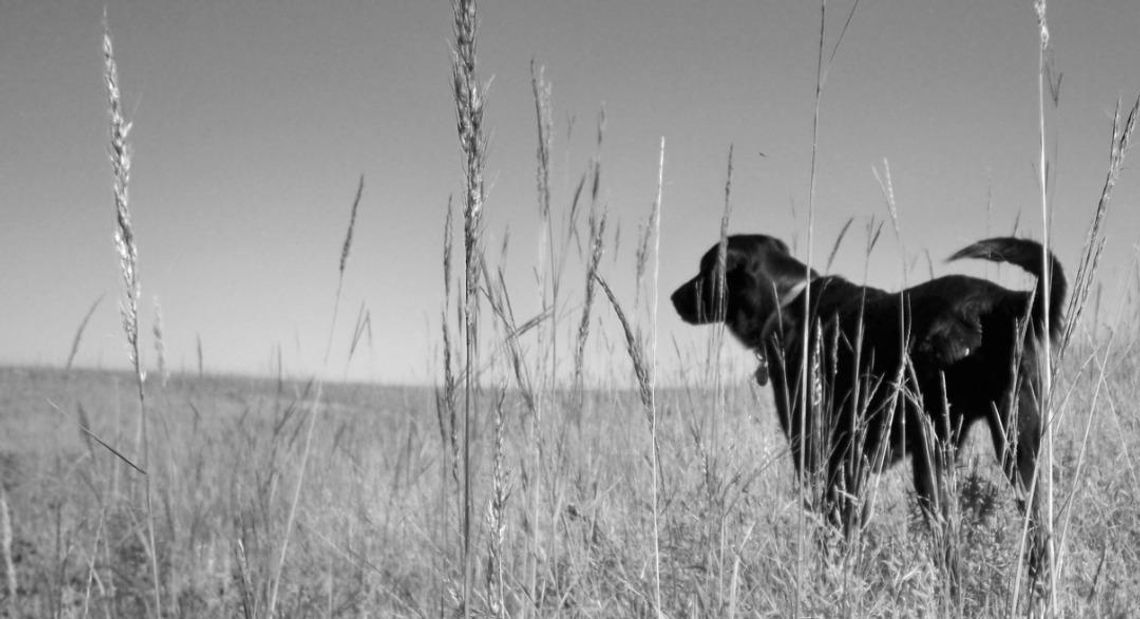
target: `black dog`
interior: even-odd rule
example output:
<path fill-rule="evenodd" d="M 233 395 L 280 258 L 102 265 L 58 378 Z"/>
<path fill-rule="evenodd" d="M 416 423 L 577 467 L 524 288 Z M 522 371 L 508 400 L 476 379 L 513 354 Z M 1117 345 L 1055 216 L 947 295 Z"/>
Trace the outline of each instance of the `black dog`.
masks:
<path fill-rule="evenodd" d="M 877 472 L 910 454 L 918 500 L 928 515 L 939 512 L 942 468 L 949 466 L 969 427 L 982 418 L 988 422 L 996 452 L 1006 474 L 1022 497 L 1033 481 L 1041 435 L 1039 358 L 1047 316 L 1052 342 L 1060 338 L 1066 282 L 1059 262 L 1050 254 L 1051 283 L 1049 298 L 1045 300 L 1041 245 L 1017 238 L 993 238 L 965 247 L 949 259 L 976 258 L 1015 264 L 1038 278 L 1036 292 L 1013 291 L 979 278 L 949 275 L 895 293 L 858 285 L 837 276 L 821 276 L 791 256 L 785 243 L 764 235 L 729 236 L 723 253 L 723 291 L 718 290 L 720 245 L 715 245 L 701 259 L 699 274 L 673 292 L 672 302 L 679 315 L 691 325 L 724 321 L 734 336 L 755 353 L 761 365 L 756 378 L 763 385 L 770 376 L 781 426 L 789 441 L 798 477 L 815 476 L 824 489 L 816 506 L 849 532 L 860 516 L 855 506 L 869 472 Z M 1031 520 L 1036 521 L 1036 507 L 1029 505 Z M 805 312 L 805 295 L 810 301 L 810 312 Z"/>

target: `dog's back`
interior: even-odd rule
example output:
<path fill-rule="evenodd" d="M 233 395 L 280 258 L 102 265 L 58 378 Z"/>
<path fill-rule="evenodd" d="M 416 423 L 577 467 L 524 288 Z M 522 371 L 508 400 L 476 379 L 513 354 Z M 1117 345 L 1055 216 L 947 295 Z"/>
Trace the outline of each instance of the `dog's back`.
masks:
<path fill-rule="evenodd" d="M 1052 338 L 1060 335 L 1066 282 L 1061 268 L 1053 257 L 1050 303 L 1040 302 L 1045 296 L 1040 281 L 1034 291 L 1010 290 L 988 280 L 961 275 L 946 275 L 898 292 L 860 286 L 836 275 L 813 279 L 810 290 L 785 308 L 777 348 L 784 359 L 784 372 L 797 374 L 802 361 L 803 318 L 809 315 L 813 330 L 809 335 L 811 350 L 823 359 L 812 363 L 831 375 L 826 378 L 834 424 L 854 425 L 841 419 L 858 413 L 873 416 L 892 404 L 887 384 L 910 391 L 912 399 L 930 400 L 925 405 L 904 407 L 911 415 L 938 412 L 944 402 L 963 414 L 961 424 L 966 427 L 985 416 L 1009 395 L 1013 371 L 1036 391 L 1037 336 L 1044 332 L 1047 315 Z M 1041 273 L 1041 245 L 1022 239 L 1000 238 L 980 241 L 956 253 L 951 259 L 971 257 L 1013 263 L 1036 275 Z M 894 461 L 909 451 L 910 440 L 897 442 L 904 449 L 892 451 L 887 461 Z M 861 385 L 862 403 L 850 400 L 860 394 L 854 381 L 876 380 L 878 387 Z M 811 312 L 804 313 L 804 296 L 810 297 Z M 1022 328 L 1028 318 L 1030 329 Z"/>

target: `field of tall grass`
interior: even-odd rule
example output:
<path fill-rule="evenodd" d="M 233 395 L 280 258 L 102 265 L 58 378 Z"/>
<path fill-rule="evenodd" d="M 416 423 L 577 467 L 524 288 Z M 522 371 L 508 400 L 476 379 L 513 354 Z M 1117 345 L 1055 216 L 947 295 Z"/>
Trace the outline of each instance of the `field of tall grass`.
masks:
<path fill-rule="evenodd" d="M 725 352 L 736 345 L 721 328 L 709 328 L 705 346 L 693 349 L 660 340 L 656 331 L 664 284 L 658 275 L 661 211 L 667 203 L 667 141 L 661 140 L 655 201 L 623 253 L 601 193 L 605 114 L 597 122 L 597 151 L 570 195 L 551 195 L 551 88 L 541 67 L 532 63 L 536 137 L 536 217 L 541 224 L 533 289 L 511 290 L 503 273 L 519 248 L 487 248 L 483 241 L 488 126 L 483 125 L 485 90 L 477 60 L 478 13 L 472 0 L 454 0 L 453 88 L 464 184 L 441 218 L 438 382 L 433 388 L 334 383 L 301 376 L 246 378 L 165 370 L 160 320 L 152 334 L 139 329 L 140 257 L 129 215 L 130 145 L 109 27 L 102 42 L 109 104 L 115 244 L 124 275 L 120 305 L 131 370 L 116 372 L 72 368 L 86 319 L 64 368 L 0 368 L 0 615 L 15 617 L 128 617 L 777 616 L 1138 616 L 1140 611 L 1140 492 L 1133 455 L 1140 446 L 1137 290 L 1133 281 L 1115 309 L 1090 308 L 1111 194 L 1124 162 L 1138 108 L 1118 113 L 1102 196 L 1090 198 L 1088 239 L 1080 265 L 1066 265 L 1074 280 L 1065 340 L 1057 343 L 1044 409 L 1050 414 L 1040 465 L 1051 543 L 1049 570 L 1031 579 L 1024 561 L 1026 519 L 994 456 L 988 431 L 978 427 L 956 458 L 944 520 L 920 511 L 905 465 L 883 473 L 872 486 L 873 520 L 846 539 L 805 503 L 769 392 Z M 1041 45 L 1040 85 L 1042 220 L 1049 220 L 1045 106 L 1055 103 L 1044 0 L 1037 0 Z M 808 211 L 808 262 L 819 247 L 861 241 L 871 253 L 883 225 L 821 241 L 812 238 L 813 188 Z M 336 278 L 342 282 L 350 263 L 356 213 L 365 185 L 361 177 L 349 215 Z M 828 46 L 821 31 L 814 126 L 829 66 L 843 37 Z M 722 238 L 731 226 L 733 155 L 729 146 L 723 197 Z M 609 268 L 635 272 L 632 290 L 609 285 Z M 153 339 L 158 365 L 148 374 L 140 352 Z M 515 314 L 523 296 L 539 297 L 537 314 Z M 329 303 L 331 343 L 341 303 L 339 288 Z M 889 212 L 895 212 L 888 166 L 880 177 Z M 951 546 L 960 558 L 953 566 L 944 559 Z M 602 258 L 631 255 L 629 264 Z"/>
<path fill-rule="evenodd" d="M 799 601 L 803 616 L 1008 616 L 1022 519 L 982 428 L 959 459 L 960 543 L 963 567 L 960 599 L 951 599 L 938 568 L 930 531 L 918 511 L 906 466 L 883 475 L 875 518 L 856 545 L 845 547 L 800 508 L 791 463 L 767 392 L 737 384 L 717 396 L 695 372 L 687 386 L 657 392 L 659 472 L 656 552 L 648 425 L 638 393 L 613 385 L 584 392 L 544 391 L 540 437 L 532 436 L 529 406 L 518 391 L 484 390 L 486 405 L 474 433 L 471 611 L 475 615 L 645 616 L 655 614 L 656 570 L 660 569 L 661 611 L 668 616 L 788 616 Z M 147 381 L 152 422 L 155 533 L 163 615 L 267 617 L 270 590 L 277 578 L 279 616 L 452 616 L 462 607 L 461 505 L 450 437 L 441 435 L 433 389 L 326 384 L 291 534 L 286 528 L 315 394 L 314 385 L 289 381 L 173 375 L 166 385 Z M 3 402 L 5 532 L 14 597 L 5 597 L 9 616 L 122 617 L 155 615 L 141 475 L 80 428 L 85 428 L 132 459 L 138 451 L 137 403 L 130 374 L 9 368 L 0 373 Z M 1096 375 L 1058 384 L 1076 414 L 1057 436 L 1057 488 L 1065 534 L 1058 580 L 1060 616 L 1128 617 L 1140 610 L 1140 515 L 1134 455 L 1140 447 L 1140 423 L 1127 404 L 1140 397 L 1132 338 L 1127 345 L 1102 346 L 1094 363 L 1107 366 L 1086 444 L 1083 425 L 1098 391 Z M 797 580 L 798 543 L 804 539 L 803 580 Z M 280 550 L 289 535 L 289 550 L 280 569 Z"/>

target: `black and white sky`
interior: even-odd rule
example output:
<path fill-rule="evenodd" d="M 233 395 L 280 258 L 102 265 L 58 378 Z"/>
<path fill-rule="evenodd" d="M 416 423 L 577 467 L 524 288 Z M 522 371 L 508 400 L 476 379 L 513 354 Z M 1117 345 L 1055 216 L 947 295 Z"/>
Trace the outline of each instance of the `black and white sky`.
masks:
<path fill-rule="evenodd" d="M 389 383 L 434 382 L 442 299 L 441 242 L 446 203 L 463 183 L 449 85 L 450 4 L 444 0 L 304 1 L 112 0 L 106 3 L 135 150 L 131 189 L 148 334 L 156 298 L 161 305 L 169 366 L 194 369 L 199 337 L 208 371 L 271 373 L 279 349 L 286 372 Z M 765 232 L 795 243 L 804 258 L 820 6 L 803 0 L 481 0 L 479 70 L 491 83 L 485 117 L 492 136 L 487 165 L 486 239 L 492 257 L 509 233 L 507 277 L 522 316 L 535 309 L 539 241 L 534 154 L 537 141 L 529 64 L 538 62 L 552 86 L 555 126 L 552 158 L 555 208 L 562 212 L 595 150 L 596 117 L 605 106 L 601 196 L 623 241 L 602 269 L 628 303 L 634 302 L 633 243 L 656 194 L 659 143 L 666 141 L 661 226 L 659 341 L 663 350 L 696 345 L 702 333 L 677 321 L 664 303 L 670 289 L 688 277 L 719 231 L 729 145 L 735 149 L 732 232 Z M 856 219 L 831 271 L 862 280 L 867 221 L 888 216 L 875 170 L 889 165 L 903 242 L 888 228 L 866 267 L 868 283 L 889 288 L 901 285 L 905 263 L 910 284 L 927 277 L 926 251 L 936 272 L 986 273 L 978 266 L 944 264 L 940 258 L 981 237 L 1012 232 L 1042 237 L 1036 184 L 1038 32 L 1031 1 L 1018 0 L 862 0 L 827 73 L 820 111 L 814 261 L 822 261 L 845 220 Z M 90 304 L 104 293 L 76 360 L 85 367 L 124 367 L 126 358 L 116 305 L 121 290 L 112 238 L 114 224 L 101 51 L 103 3 L 54 0 L 0 0 L 0 364 L 62 364 L 76 328 Z M 1132 0 L 1051 0 L 1048 16 L 1056 68 L 1063 76 L 1059 106 L 1049 113 L 1054 247 L 1072 270 L 1106 171 L 1113 107 L 1140 91 L 1140 4 Z M 1140 174 L 1129 166 L 1109 214 L 1104 298 L 1120 299 L 1135 286 L 1140 223 Z M 322 364 L 349 207 L 361 173 L 366 182 L 329 365 Z M 346 362 L 354 322 L 361 305 L 371 313 L 372 344 Z M 830 52 L 852 6 L 847 1 L 828 2 L 825 46 Z M 561 313 L 576 317 L 579 302 L 571 291 Z"/>

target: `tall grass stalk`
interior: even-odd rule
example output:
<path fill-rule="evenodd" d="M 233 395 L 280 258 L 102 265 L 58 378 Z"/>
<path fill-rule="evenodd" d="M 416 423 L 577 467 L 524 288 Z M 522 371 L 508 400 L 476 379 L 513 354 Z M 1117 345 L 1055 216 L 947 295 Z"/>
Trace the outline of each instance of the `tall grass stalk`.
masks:
<path fill-rule="evenodd" d="M 279 554 L 273 570 L 268 603 L 268 617 L 275 616 L 280 585 L 290 539 L 293 530 L 302 490 L 314 433 L 319 414 L 324 380 L 317 379 L 316 390 L 309 412 L 305 440 L 293 493 L 288 512 Z M 327 370 L 328 357 L 332 344 L 336 319 L 341 297 L 343 281 L 352 242 L 358 206 L 361 198 L 364 184 L 363 175 L 361 175 L 351 210 L 349 223 L 340 256 L 338 271 L 338 284 L 335 295 L 333 312 L 327 339 L 322 371 Z"/>
<path fill-rule="evenodd" d="M 200 379 L 204 377 L 204 365 L 202 343 L 200 333 L 196 335 L 196 350 L 197 370 L 198 376 Z"/>
<path fill-rule="evenodd" d="M 16 604 L 18 588 L 12 549 L 13 541 L 13 531 L 7 498 L 7 494 L 3 483 L 0 483 L 0 558 L 3 562 L 5 577 L 5 584 L 10 616 L 16 616 Z"/>
<path fill-rule="evenodd" d="M 798 411 L 800 428 L 807 428 L 811 358 L 811 279 L 814 249 L 815 202 L 818 168 L 819 133 L 822 98 L 827 76 L 858 7 L 860 0 L 855 0 L 825 63 L 824 58 L 826 35 L 827 0 L 820 0 L 820 13 L 817 55 L 817 66 L 813 106 L 807 223 L 807 248 L 805 262 L 804 315 L 800 336 L 803 352 L 802 367 L 794 369 L 799 372 L 799 389 L 803 404 Z M 794 613 L 798 618 L 802 613 L 805 554 L 806 516 L 801 508 L 798 518 L 797 527 L 799 531 L 796 542 L 796 564 Z M 804 479 L 799 479 L 797 486 L 798 503 L 804 504 Z M 806 454 L 804 449 L 799 449 L 799 470 L 803 475 Z"/>
<path fill-rule="evenodd" d="M 541 403 L 545 393 L 536 385 L 526 361 L 520 340 L 529 330 L 540 328 L 551 316 L 551 311 L 545 310 L 520 326 L 515 319 L 501 266 L 495 278 L 484 270 L 483 277 L 485 284 L 483 288 L 489 305 L 503 330 L 502 342 L 510 368 L 514 375 L 518 392 L 531 418 L 530 429 L 535 433 L 541 430 L 539 419 Z M 490 554 L 492 573 L 488 575 L 492 588 L 490 595 L 494 612 L 501 617 L 505 615 L 505 592 L 502 550 L 504 541 L 505 521 L 504 511 L 510 494 L 509 471 L 505 462 L 503 432 L 503 406 L 506 390 L 505 384 L 500 386 L 494 421 L 495 426 L 492 480 L 492 494 L 489 504 L 489 524 L 491 529 Z M 539 506 L 538 479 L 541 475 L 541 448 L 533 445 L 540 442 L 541 435 L 534 433 L 528 442 L 534 451 L 533 472 L 523 476 L 524 483 L 532 485 L 532 504 L 527 506 L 531 532 L 531 555 L 527 560 L 527 595 L 536 610 L 541 607 L 541 600 L 534 592 L 530 578 L 537 578 L 539 551 L 536 530 Z"/>
<path fill-rule="evenodd" d="M 152 480 L 149 471 L 149 439 L 146 403 L 144 388 L 145 372 L 140 361 L 138 311 L 141 294 L 141 283 L 138 272 L 138 252 L 129 207 L 129 187 L 131 150 L 127 140 L 131 126 L 123 117 L 119 83 L 108 19 L 104 13 L 103 53 L 104 59 L 104 79 L 108 94 L 110 122 L 110 141 L 108 153 L 112 168 L 114 198 L 116 210 L 116 226 L 114 239 L 124 286 L 124 296 L 120 304 L 121 320 L 128 346 L 128 358 L 134 373 L 139 405 L 142 452 L 142 469 L 148 471 L 144 476 L 144 491 L 147 532 L 147 551 L 151 569 L 154 609 L 154 616 L 162 617 L 161 591 L 159 579 L 152 504 Z"/>
<path fill-rule="evenodd" d="M 457 129 L 465 179 L 464 212 L 465 283 L 463 313 L 465 343 L 463 453 L 463 587 L 464 617 L 471 616 L 471 523 L 472 501 L 471 457 L 471 424 L 478 405 L 475 367 L 478 355 L 477 324 L 477 292 L 479 277 L 481 223 L 484 198 L 484 166 L 487 141 L 483 126 L 484 86 L 477 77 L 476 66 L 477 4 L 475 0 L 452 0 L 455 46 L 452 51 L 453 94 L 456 107 Z"/>
<path fill-rule="evenodd" d="M 345 369 L 345 380 L 347 376 L 348 367 L 354 357 L 355 352 L 363 337 L 367 336 L 368 347 L 371 355 L 373 343 L 371 312 L 362 301 L 358 309 L 357 317 L 354 323 L 353 334 L 350 343 L 349 351 Z"/>
<path fill-rule="evenodd" d="M 1107 378 L 1110 355 L 1113 347 L 1114 340 L 1110 337 L 1106 343 L 1099 359 L 1095 349 L 1092 353 L 1092 359 L 1096 366 L 1096 377 L 1085 425 L 1073 472 L 1073 480 L 1079 481 L 1083 472 L 1087 447 L 1098 403 L 1103 389 L 1108 390 Z M 1073 511 L 1074 500 L 1081 489 L 1081 484 L 1074 483 L 1063 505 L 1064 516 L 1058 537 L 1056 562 L 1058 570 L 1062 569 L 1065 557 L 1064 553 L 1066 540 Z"/>
<path fill-rule="evenodd" d="M 1062 338 L 1058 346 L 1061 356 L 1065 352 L 1087 301 L 1098 268 L 1105 243 L 1103 225 L 1111 199 L 1126 157 L 1132 145 L 1131 139 L 1140 113 L 1140 97 L 1136 98 L 1126 116 L 1122 117 L 1120 105 L 1118 101 L 1113 121 L 1108 169 L 1091 223 L 1087 232 L 1081 258 L 1073 281 Z M 1099 311 L 1094 314 L 1094 326 L 1099 316 Z"/>
<path fill-rule="evenodd" d="M 605 210 L 601 212 L 591 211 L 588 223 L 589 231 L 588 242 L 589 252 L 586 273 L 585 296 L 577 334 L 575 358 L 574 379 L 574 388 L 579 400 L 578 406 L 582 406 L 582 396 L 584 392 L 583 375 L 585 347 L 590 331 L 590 318 L 596 290 L 593 276 L 597 273 L 604 251 L 604 240 L 608 214 Z"/>
<path fill-rule="evenodd" d="M 1140 111 L 1140 97 L 1137 98 L 1123 118 L 1119 100 L 1114 112 L 1108 169 L 1094 213 L 1087 232 L 1080 261 L 1074 278 L 1061 339 L 1058 343 L 1058 358 L 1064 355 L 1087 302 L 1092 282 L 1095 278 L 1105 243 L 1103 225 L 1111 198 L 1126 156 L 1131 148 L 1131 139 Z M 1107 387 L 1108 363 L 1115 339 L 1110 337 L 1098 359 L 1095 349 L 1091 356 L 1097 367 L 1097 376 L 1073 475 L 1072 489 L 1062 506 L 1063 517 L 1057 541 L 1054 546 L 1056 571 L 1060 571 L 1064 565 L 1066 540 L 1073 511 L 1074 499 L 1081 488 L 1080 482 L 1090 433 L 1102 389 Z M 1058 423 L 1068 408 L 1063 406 L 1056 416 Z M 1094 314 L 1094 339 L 1099 316 L 1099 309 Z"/>
<path fill-rule="evenodd" d="M 453 223 L 454 214 L 453 201 L 449 195 L 444 226 L 442 264 L 444 291 L 443 307 L 441 311 L 441 327 L 443 343 L 443 386 L 436 394 L 436 410 L 440 433 L 442 460 L 440 468 L 440 509 L 441 539 L 445 548 L 450 548 L 451 532 L 449 513 L 448 491 L 451 485 L 448 480 L 449 474 L 457 489 L 459 483 L 458 464 L 457 411 L 456 399 L 457 383 L 454 370 L 453 349 L 449 315 L 452 305 L 452 285 Z M 443 587 L 439 587 L 439 614 L 444 614 L 445 602 Z"/>
<path fill-rule="evenodd" d="M 631 360 L 638 388 L 639 398 L 644 410 L 650 431 L 651 442 L 652 506 L 652 530 L 654 570 L 654 614 L 658 617 L 664 616 L 661 606 L 660 587 L 660 562 L 658 512 L 658 457 L 656 404 L 652 374 L 653 370 L 651 362 L 647 361 L 643 343 L 634 330 L 610 287 L 600 275 L 595 274 L 594 278 L 605 294 L 614 310 L 623 331 L 627 352 Z"/>
<path fill-rule="evenodd" d="M 627 352 L 631 359 L 638 387 L 638 393 L 648 421 L 650 440 L 650 457 L 652 481 L 652 551 L 654 566 L 654 615 L 664 617 L 661 594 L 659 504 L 660 465 L 655 390 L 657 363 L 657 329 L 660 235 L 660 211 L 663 193 L 663 176 L 665 152 L 665 137 L 660 140 L 657 190 L 648 226 L 639 250 L 639 272 L 643 272 L 650 237 L 654 243 L 653 287 L 650 311 L 651 330 L 648 357 L 639 332 L 635 332 L 610 287 L 595 271 L 591 273 L 592 278 L 603 290 L 615 312 L 624 333 Z"/>
<path fill-rule="evenodd" d="M 444 290 L 444 305 L 441 311 L 441 325 L 443 344 L 443 364 L 444 378 L 442 398 L 437 407 L 440 427 L 442 433 L 441 442 L 445 458 L 444 472 L 450 471 L 456 483 L 458 483 L 458 440 L 456 432 L 457 425 L 456 394 L 458 381 L 455 375 L 453 347 L 449 317 L 452 301 L 453 220 L 454 216 L 453 201 L 449 196 L 446 212 L 444 230 L 442 263 Z"/>
<path fill-rule="evenodd" d="M 608 217 L 608 205 L 600 205 L 600 195 L 601 155 L 606 123 L 605 107 L 599 112 L 596 138 L 596 152 L 591 163 L 591 200 L 588 223 L 587 261 L 585 283 L 585 298 L 577 333 L 574 363 L 574 390 L 578 401 L 576 405 L 576 421 L 580 422 L 584 403 L 583 376 L 585 347 L 589 334 L 591 312 L 595 296 L 595 287 L 593 275 L 598 269 L 605 250 L 605 235 Z M 574 222 L 571 216 L 570 228 L 573 233 Z M 614 253 L 620 249 L 615 241 Z"/>
<path fill-rule="evenodd" d="M 507 617 L 505 580 L 503 552 L 506 533 L 505 512 L 510 494 L 510 481 L 509 470 L 506 465 L 504 433 L 504 403 L 507 391 L 506 384 L 501 384 L 495 408 L 494 425 L 494 450 L 492 495 L 488 511 L 488 524 L 491 531 L 489 542 L 490 565 L 492 572 L 490 576 L 492 584 L 491 609 L 497 617 Z"/>
<path fill-rule="evenodd" d="M 86 328 L 95 311 L 102 301 L 106 294 L 101 294 L 91 305 L 81 321 L 74 335 L 70 351 L 65 364 L 65 371 L 70 371 L 80 346 Z"/>
<path fill-rule="evenodd" d="M 89 614 L 93 586 L 97 578 L 96 566 L 99 550 L 102 543 L 108 508 L 105 504 L 99 511 L 98 523 L 86 566 L 87 577 L 84 589 L 82 618 L 86 619 Z M 90 455 L 95 451 L 89 445 L 88 450 Z M 78 410 L 83 411 L 82 406 Z M 4 491 L 0 489 L 0 495 Z M 102 582 L 99 587 L 102 588 Z"/>
<path fill-rule="evenodd" d="M 316 391 L 309 413 L 309 421 L 300 463 L 298 467 L 298 475 L 288 513 L 280 550 L 276 564 L 273 571 L 267 609 L 267 616 L 271 618 L 276 617 L 276 607 L 283 570 L 292 530 L 294 525 L 311 447 L 322 395 L 323 383 L 317 380 Z"/>
<path fill-rule="evenodd" d="M 657 190 L 653 213 L 654 260 L 653 283 L 653 293 L 651 323 L 652 334 L 650 342 L 651 347 L 650 394 L 654 395 L 656 387 L 657 365 L 657 344 L 660 261 L 660 226 L 663 189 L 663 173 L 665 158 L 665 138 L 662 136 L 660 143 L 659 162 Z M 653 509 L 655 577 L 655 595 L 658 617 L 663 616 L 660 585 L 660 559 L 658 513 L 659 473 L 657 469 L 659 465 L 657 429 L 657 415 L 655 400 L 651 400 L 650 413 L 652 417 L 652 458 L 654 465 L 654 502 Z"/>
<path fill-rule="evenodd" d="M 814 222 L 819 136 L 819 122 L 825 73 L 823 62 L 827 8 L 827 0 L 821 0 L 816 79 L 814 98 L 811 143 L 807 224 L 807 253 L 804 260 L 806 285 L 802 294 L 804 301 L 804 313 L 801 336 L 802 354 L 802 367 L 796 369 L 799 373 L 800 383 L 799 390 L 803 402 L 798 411 L 800 432 L 807 428 L 809 375 L 807 371 L 810 355 L 811 322 L 810 317 L 811 281 L 814 235 Z M 796 549 L 796 566 L 794 616 L 799 617 L 802 613 L 805 556 L 806 516 L 801 509 L 798 515 Z M 798 502 L 802 507 L 804 503 L 804 478 L 797 482 Z M 802 475 L 805 470 L 805 449 L 800 448 L 798 469 Z M 801 435 L 800 441 L 807 439 Z"/>
<path fill-rule="evenodd" d="M 727 400 L 724 379 L 724 344 L 726 328 L 726 273 L 728 229 L 732 211 L 731 194 L 734 158 L 734 147 L 731 143 L 728 151 L 726 177 L 724 191 L 724 203 L 720 224 L 715 281 L 713 314 L 716 320 L 706 357 L 713 374 L 713 408 L 708 432 L 709 436 L 707 449 L 702 445 L 701 428 L 695 428 L 696 445 L 702 466 L 706 497 L 714 517 L 715 531 L 710 527 L 706 534 L 709 540 L 714 539 L 713 534 L 723 542 L 725 538 L 726 528 L 725 524 L 726 512 L 721 475 L 722 452 L 720 442 L 720 424 L 722 420 L 727 421 Z M 723 609 L 725 605 L 724 590 L 726 550 L 725 545 L 720 543 L 711 554 L 715 559 L 715 574 L 717 585 L 716 609 Z"/>
<path fill-rule="evenodd" d="M 884 158 L 882 173 L 873 168 L 872 170 L 881 190 L 899 249 L 900 259 L 900 274 L 903 290 L 908 287 L 907 251 L 903 235 L 901 231 L 901 223 L 888 159 Z M 899 334 L 900 350 L 906 350 L 906 344 L 909 340 L 910 330 L 909 317 L 909 308 L 907 302 L 900 302 L 899 307 Z M 905 442 L 908 435 L 906 425 L 907 419 L 905 408 L 900 418 L 901 422 L 900 440 Z M 905 354 L 900 361 L 900 378 L 909 360 Z M 901 443 L 898 447 L 901 453 L 905 453 L 907 445 Z M 895 388 L 899 389 L 902 383 L 897 383 Z"/>
<path fill-rule="evenodd" d="M 1053 536 L 1054 502 L 1053 472 L 1054 464 L 1054 426 L 1052 392 L 1053 367 L 1050 316 L 1047 310 L 1043 317 L 1043 360 L 1042 392 L 1040 399 L 1040 407 L 1045 421 L 1043 440 L 1045 444 L 1044 487 L 1039 490 L 1045 494 L 1046 512 L 1042 525 L 1046 544 L 1045 567 L 1048 571 L 1048 613 L 1055 616 L 1057 610 L 1055 560 L 1055 552 Z M 1051 298 L 1052 273 L 1049 249 L 1051 233 L 1048 182 L 1045 98 L 1046 97 L 1047 57 L 1050 36 L 1046 16 L 1047 0 L 1035 0 L 1034 5 L 1040 39 L 1038 50 L 1038 132 L 1039 142 L 1038 179 L 1042 224 L 1042 290 L 1046 301 Z M 1035 477 L 1041 478 L 1042 473 L 1038 470 Z"/>
<path fill-rule="evenodd" d="M 157 369 L 161 386 L 165 388 L 169 379 L 169 371 L 166 360 L 166 352 L 163 317 L 161 306 L 157 297 L 154 297 L 154 321 L 152 329 L 156 356 Z"/>
<path fill-rule="evenodd" d="M 848 218 L 838 234 L 833 244 L 824 267 L 824 272 L 830 272 L 832 266 L 845 237 L 854 221 L 854 216 Z"/>
<path fill-rule="evenodd" d="M 364 187 L 364 175 L 361 173 L 351 209 L 349 223 L 339 259 L 338 278 L 337 287 L 334 299 L 334 307 L 323 362 L 327 366 L 332 346 L 333 336 L 338 315 L 345 273 L 353 239 L 353 233 L 356 222 L 358 210 Z"/>
<path fill-rule="evenodd" d="M 711 450 L 713 454 L 719 453 L 718 439 L 719 435 L 718 419 L 725 414 L 726 406 L 723 379 L 722 363 L 724 336 L 726 329 L 726 286 L 727 238 L 732 209 L 731 204 L 731 195 L 734 147 L 730 145 L 728 155 L 726 177 L 724 192 L 724 204 L 720 224 L 716 271 L 714 316 L 716 325 L 713 331 L 714 363 L 714 393 L 715 401 L 713 420 L 711 427 Z"/>
<path fill-rule="evenodd" d="M 544 311 L 550 308 L 553 317 L 557 315 L 559 286 L 554 245 L 553 217 L 551 212 L 550 155 L 553 127 L 551 104 L 551 85 L 545 80 L 543 67 L 537 67 L 532 59 L 531 66 L 532 89 L 535 104 L 537 135 L 536 164 L 536 188 L 541 230 L 538 250 L 539 296 Z M 543 446 L 542 411 L 541 401 L 532 399 L 531 413 L 531 458 L 532 474 L 527 478 L 530 486 L 530 547 L 526 564 L 526 583 L 528 598 L 537 603 L 537 579 L 540 548 L 539 506 L 541 494 Z M 557 380 L 557 321 L 552 320 L 550 325 L 540 328 L 539 341 L 549 351 L 550 375 L 541 370 L 548 357 L 544 353 L 539 360 L 539 380 L 549 380 L 553 388 Z M 516 377 L 519 377 L 519 364 L 516 360 Z"/>
<path fill-rule="evenodd" d="M 872 167 L 872 171 L 881 190 L 899 249 L 900 255 L 900 274 L 904 290 L 908 285 L 907 252 L 904 237 L 901 232 L 901 223 L 888 159 L 883 158 L 883 173 Z"/>

